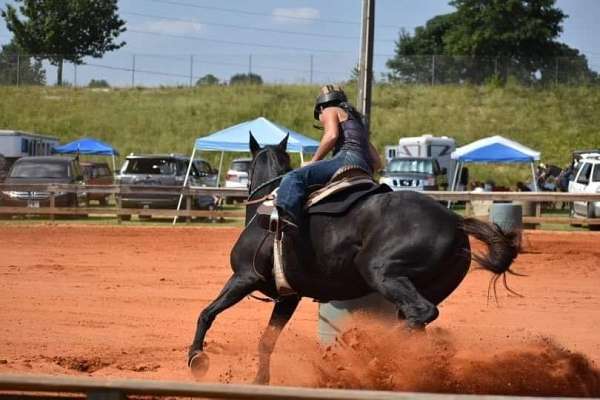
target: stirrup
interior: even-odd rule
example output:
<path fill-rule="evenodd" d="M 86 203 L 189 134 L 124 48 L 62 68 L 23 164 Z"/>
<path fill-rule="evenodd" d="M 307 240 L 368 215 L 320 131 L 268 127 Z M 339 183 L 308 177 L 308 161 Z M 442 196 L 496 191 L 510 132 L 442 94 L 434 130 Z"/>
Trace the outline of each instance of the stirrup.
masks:
<path fill-rule="evenodd" d="M 274 263 L 273 268 L 273 273 L 277 291 L 281 296 L 287 296 L 296 294 L 296 292 L 291 286 L 287 280 L 284 271 L 284 235 L 281 231 L 281 239 L 277 239 L 277 235 L 275 235 L 274 243 L 273 248 L 274 253 L 273 256 Z"/>
<path fill-rule="evenodd" d="M 288 223 L 297 226 L 289 221 L 279 218 L 279 213 L 276 207 L 274 207 L 271 213 L 269 221 L 269 231 L 274 232 L 273 253 L 273 273 L 276 286 L 278 293 L 282 296 L 292 295 L 296 293 L 291 287 L 285 276 L 284 269 L 284 229 Z"/>

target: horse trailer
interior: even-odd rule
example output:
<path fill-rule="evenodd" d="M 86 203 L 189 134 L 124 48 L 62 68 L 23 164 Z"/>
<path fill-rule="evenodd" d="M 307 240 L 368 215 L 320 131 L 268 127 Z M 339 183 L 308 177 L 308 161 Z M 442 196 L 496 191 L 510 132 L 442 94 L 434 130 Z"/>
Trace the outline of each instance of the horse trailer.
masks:
<path fill-rule="evenodd" d="M 440 168 L 446 168 L 448 181 L 451 182 L 456 164 L 451 158 L 451 154 L 456 148 L 456 142 L 454 138 L 444 136 L 438 137 L 428 134 L 416 137 L 407 137 L 399 139 L 398 145 L 389 145 L 385 146 L 385 157 L 388 164 L 393 158 L 416 157 L 429 157 L 437 160 Z"/>
<path fill-rule="evenodd" d="M 0 175 L 8 170 L 16 160 L 24 156 L 43 156 L 52 155 L 52 148 L 59 145 L 59 139 L 55 137 L 19 131 L 11 130 L 0 130 L 0 155 L 3 159 L 5 165 L 0 167 L 4 171 L 0 171 Z"/>

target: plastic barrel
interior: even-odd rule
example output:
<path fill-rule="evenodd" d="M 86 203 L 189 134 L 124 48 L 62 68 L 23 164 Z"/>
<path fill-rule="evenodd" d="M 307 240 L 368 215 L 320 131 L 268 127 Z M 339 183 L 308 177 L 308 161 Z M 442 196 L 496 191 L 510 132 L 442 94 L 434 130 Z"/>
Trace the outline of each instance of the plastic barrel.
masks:
<path fill-rule="evenodd" d="M 345 328 L 344 324 L 349 316 L 356 312 L 367 313 L 382 318 L 389 318 L 397 322 L 397 311 L 395 306 L 377 293 L 373 293 L 366 296 L 350 300 L 340 301 L 334 301 L 319 304 L 318 332 L 319 342 L 323 345 L 327 345 L 333 343 L 337 335 Z"/>
<path fill-rule="evenodd" d="M 507 203 L 495 203 L 491 205 L 490 214 L 490 222 L 497 224 L 506 232 L 517 231 L 521 231 L 523 227 L 523 213 L 521 204 Z"/>

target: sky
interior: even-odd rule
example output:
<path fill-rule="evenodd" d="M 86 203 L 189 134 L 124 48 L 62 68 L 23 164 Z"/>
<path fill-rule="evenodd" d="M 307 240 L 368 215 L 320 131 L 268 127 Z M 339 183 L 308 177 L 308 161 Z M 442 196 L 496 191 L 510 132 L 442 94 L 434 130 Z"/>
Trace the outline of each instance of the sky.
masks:
<path fill-rule="evenodd" d="M 227 81 L 235 74 L 252 72 L 261 76 L 265 82 L 273 84 L 342 82 L 350 78 L 352 70 L 359 60 L 362 0 L 255 0 L 251 2 L 244 0 L 119 0 L 119 14 L 126 22 L 127 31 L 119 37 L 127 43 L 123 48 L 106 54 L 100 59 L 86 58 L 83 66 L 65 65 L 64 80 L 79 86 L 87 85 L 91 79 L 105 79 L 113 86 L 132 86 L 187 85 L 208 74 L 212 74 L 222 81 Z M 453 11 L 447 0 L 376 0 L 375 23 L 374 71 L 376 80 L 388 71 L 384 65 L 394 54 L 396 41 L 402 28 L 411 32 L 432 17 Z M 600 0 L 558 0 L 556 6 L 569 16 L 564 22 L 560 40 L 585 54 L 592 69 L 600 72 Z M 0 18 L 0 45 L 9 42 L 12 36 Z M 48 83 L 55 83 L 54 68 L 46 64 Z M 0 7 L 4 9 L 6 4 L 14 4 L 14 0 L 0 0 Z"/>

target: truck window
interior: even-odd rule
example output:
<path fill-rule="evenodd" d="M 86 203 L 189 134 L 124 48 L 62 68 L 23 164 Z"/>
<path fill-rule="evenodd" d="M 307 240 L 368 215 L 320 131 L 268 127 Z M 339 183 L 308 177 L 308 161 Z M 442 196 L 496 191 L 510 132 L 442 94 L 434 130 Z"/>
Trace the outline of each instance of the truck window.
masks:
<path fill-rule="evenodd" d="M 593 166 L 589 163 L 584 163 L 581 167 L 579 175 L 577 179 L 577 183 L 585 184 L 589 183 L 589 179 L 591 174 L 591 166 Z"/>

